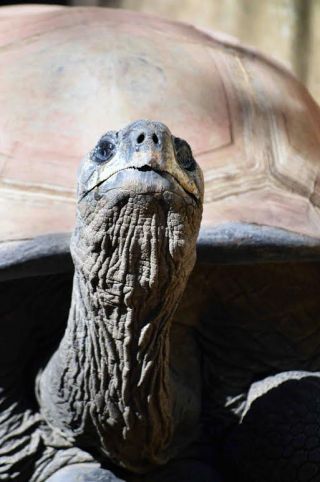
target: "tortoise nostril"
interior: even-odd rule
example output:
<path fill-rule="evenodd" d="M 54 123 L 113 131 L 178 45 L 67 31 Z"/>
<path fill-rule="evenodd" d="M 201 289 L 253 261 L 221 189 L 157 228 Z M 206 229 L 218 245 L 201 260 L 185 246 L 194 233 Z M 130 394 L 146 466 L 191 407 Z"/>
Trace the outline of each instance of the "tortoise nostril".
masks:
<path fill-rule="evenodd" d="M 158 136 L 154 133 L 152 136 L 153 142 L 156 144 L 158 144 L 159 140 Z"/>
<path fill-rule="evenodd" d="M 137 141 L 138 144 L 144 143 L 143 142 L 145 139 L 145 135 L 146 134 L 142 133 L 138 136 Z"/>

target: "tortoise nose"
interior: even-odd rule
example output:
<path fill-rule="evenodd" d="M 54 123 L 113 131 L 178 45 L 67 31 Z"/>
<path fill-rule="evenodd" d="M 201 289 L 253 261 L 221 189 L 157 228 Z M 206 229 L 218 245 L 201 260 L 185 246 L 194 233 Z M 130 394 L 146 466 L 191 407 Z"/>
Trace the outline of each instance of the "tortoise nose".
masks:
<path fill-rule="evenodd" d="M 129 147 L 130 155 L 127 157 L 130 158 L 130 162 L 136 162 L 138 167 L 146 166 L 149 168 L 158 170 L 165 169 L 169 158 L 174 157 L 171 133 L 165 125 L 160 122 L 149 121 L 145 120 L 139 120 L 127 126 L 122 135 L 126 146 Z"/>
<path fill-rule="evenodd" d="M 143 146 L 147 144 L 152 146 L 156 146 L 161 144 L 161 133 L 157 132 L 153 129 L 147 130 L 146 129 L 141 132 L 138 135 L 136 139 L 136 145 L 139 146 Z"/>

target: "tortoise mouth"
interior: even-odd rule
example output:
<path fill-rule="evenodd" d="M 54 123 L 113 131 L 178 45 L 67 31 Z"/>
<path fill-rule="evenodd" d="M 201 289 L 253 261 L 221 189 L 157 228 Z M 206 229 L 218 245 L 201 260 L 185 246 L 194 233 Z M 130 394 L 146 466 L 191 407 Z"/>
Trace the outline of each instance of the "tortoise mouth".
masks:
<path fill-rule="evenodd" d="M 84 193 L 79 202 L 93 190 L 98 189 L 100 195 L 106 194 L 111 191 L 117 190 L 119 191 L 132 192 L 138 194 L 146 194 L 171 192 L 182 197 L 188 202 L 192 202 L 198 205 L 199 201 L 195 195 L 191 192 L 186 190 L 175 176 L 166 170 L 160 170 L 148 165 L 138 166 L 127 166 L 111 173 L 109 177 L 105 177 L 96 183 L 91 189 Z"/>

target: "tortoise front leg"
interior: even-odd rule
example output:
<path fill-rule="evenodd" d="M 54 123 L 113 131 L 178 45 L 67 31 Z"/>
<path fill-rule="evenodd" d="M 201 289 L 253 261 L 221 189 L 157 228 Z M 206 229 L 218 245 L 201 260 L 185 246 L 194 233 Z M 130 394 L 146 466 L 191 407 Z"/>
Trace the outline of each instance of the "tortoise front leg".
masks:
<path fill-rule="evenodd" d="M 49 482 L 124 482 L 124 480 L 117 477 L 110 471 L 102 468 L 94 464 L 75 464 L 63 468 L 59 470 L 46 481 Z"/>
<path fill-rule="evenodd" d="M 282 373 L 253 384 L 248 394 L 248 399 L 242 420 L 228 441 L 226 449 L 226 456 L 230 459 L 230 453 L 233 459 L 236 473 L 240 474 L 246 482 L 320 482 L 320 373 L 304 372 L 295 371 Z"/>

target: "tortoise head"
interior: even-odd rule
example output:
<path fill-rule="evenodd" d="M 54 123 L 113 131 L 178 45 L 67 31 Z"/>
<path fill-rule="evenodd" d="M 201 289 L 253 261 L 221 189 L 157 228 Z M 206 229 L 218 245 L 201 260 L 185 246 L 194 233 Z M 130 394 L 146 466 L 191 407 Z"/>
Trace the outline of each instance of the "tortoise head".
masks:
<path fill-rule="evenodd" d="M 102 195 L 112 190 L 119 190 L 138 194 L 149 193 L 155 193 L 174 192 L 187 199 L 191 198 L 198 204 L 202 204 L 203 196 L 203 175 L 193 156 L 190 146 L 187 142 L 172 135 L 167 127 L 163 123 L 139 120 L 130 124 L 118 132 L 110 131 L 102 136 L 95 147 L 84 160 L 80 168 L 78 196 L 79 201 L 93 191 Z"/>

